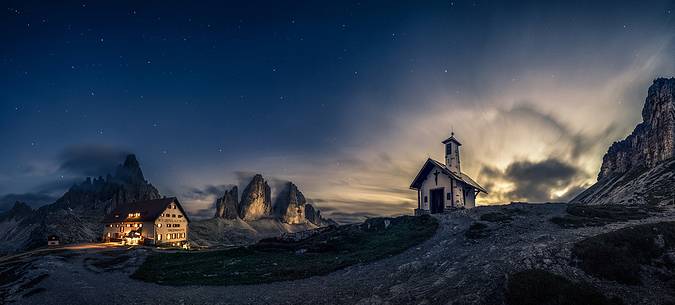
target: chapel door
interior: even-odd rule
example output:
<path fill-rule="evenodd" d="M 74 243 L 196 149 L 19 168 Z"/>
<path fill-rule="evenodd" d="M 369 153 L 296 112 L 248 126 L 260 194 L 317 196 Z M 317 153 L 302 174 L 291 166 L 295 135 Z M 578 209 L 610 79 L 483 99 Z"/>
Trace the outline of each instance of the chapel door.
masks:
<path fill-rule="evenodd" d="M 444 192 L 444 188 L 437 188 L 439 189 L 434 189 L 430 191 L 431 202 L 430 213 L 434 214 L 437 213 L 442 213 L 444 208 L 444 200 L 443 196 Z"/>

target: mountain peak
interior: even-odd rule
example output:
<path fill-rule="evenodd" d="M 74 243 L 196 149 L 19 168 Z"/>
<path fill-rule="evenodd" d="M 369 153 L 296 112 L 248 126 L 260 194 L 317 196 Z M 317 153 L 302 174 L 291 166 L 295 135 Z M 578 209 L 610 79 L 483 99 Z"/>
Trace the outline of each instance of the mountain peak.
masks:
<path fill-rule="evenodd" d="M 129 168 L 139 168 L 140 166 L 139 162 L 138 162 L 136 157 L 135 154 L 128 154 L 125 159 L 123 166 Z"/>
<path fill-rule="evenodd" d="M 145 183 L 146 181 L 140 167 L 140 164 L 134 154 L 127 155 L 123 164 L 117 168 L 115 175 L 115 179 L 128 183 L 132 184 L 141 183 Z"/>
<path fill-rule="evenodd" d="M 653 168 L 663 161 L 675 157 L 675 78 L 657 78 L 649 88 L 642 112 L 643 122 L 637 125 L 632 133 L 625 139 L 614 143 L 603 158 L 603 163 L 597 180 L 600 180 L 640 168 Z"/>

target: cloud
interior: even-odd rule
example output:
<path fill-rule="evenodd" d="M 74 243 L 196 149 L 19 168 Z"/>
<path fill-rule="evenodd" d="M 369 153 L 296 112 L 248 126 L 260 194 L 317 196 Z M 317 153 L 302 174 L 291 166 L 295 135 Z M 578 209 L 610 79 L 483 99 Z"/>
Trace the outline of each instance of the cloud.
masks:
<path fill-rule="evenodd" d="M 220 184 L 222 185 L 207 185 L 201 188 L 193 187 L 182 193 L 180 197 L 184 207 L 188 210 L 192 218 L 199 219 L 212 217 L 215 213 L 215 202 L 219 197 L 223 196 L 225 192 L 231 189 L 233 185 Z"/>
<path fill-rule="evenodd" d="M 491 190 L 491 196 L 502 200 L 515 201 L 525 201 L 538 202 L 556 200 L 564 201 L 584 188 L 578 183 L 585 178 L 585 173 L 577 167 L 554 158 L 550 158 L 540 161 L 530 161 L 526 160 L 516 161 L 507 166 L 505 170 L 501 171 L 495 167 L 486 166 L 481 169 L 480 175 L 487 180 L 486 187 Z"/>
<path fill-rule="evenodd" d="M 58 159 L 60 163 L 59 169 L 71 174 L 89 176 L 94 176 L 105 175 L 114 171 L 117 165 L 124 161 L 125 156 L 131 152 L 120 148 L 107 145 L 101 145 L 87 144 L 68 147 L 60 154 Z"/>
<path fill-rule="evenodd" d="M 48 194 L 40 193 L 24 193 L 20 194 L 7 194 L 0 197 L 0 211 L 9 210 L 17 201 L 26 203 L 33 208 L 36 208 L 48 204 L 55 202 L 57 198 Z"/>

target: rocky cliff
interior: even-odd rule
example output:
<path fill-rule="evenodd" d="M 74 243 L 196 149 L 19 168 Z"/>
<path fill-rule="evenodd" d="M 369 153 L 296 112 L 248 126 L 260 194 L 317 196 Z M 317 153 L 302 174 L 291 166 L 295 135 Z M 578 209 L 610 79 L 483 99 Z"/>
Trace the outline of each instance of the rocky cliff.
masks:
<path fill-rule="evenodd" d="M 237 186 L 233 186 L 229 191 L 226 191 L 223 197 L 217 199 L 216 204 L 216 211 L 215 218 L 234 219 L 239 218 L 238 199 L 238 190 Z"/>
<path fill-rule="evenodd" d="M 636 169 L 647 168 L 653 168 L 663 161 L 675 156 L 674 148 L 675 134 L 675 78 L 658 78 L 650 87 L 642 112 L 643 122 L 637 125 L 633 132 L 626 139 L 614 143 L 603 158 L 603 163 L 598 176 L 598 181 Z"/>
<path fill-rule="evenodd" d="M 12 252 L 39 247 L 45 244 L 46 236 L 53 234 L 58 235 L 63 243 L 93 242 L 100 238 L 103 229 L 100 222 L 105 214 L 118 205 L 127 202 L 161 198 L 157 189 L 145 180 L 139 164 L 134 155 L 129 155 L 123 163 L 115 171 L 113 175 L 108 174 L 106 178 L 100 177 L 94 179 L 86 178 L 82 183 L 74 185 L 61 197 L 55 202 L 27 212 L 24 206 L 17 205 L 11 210 L 20 209 L 21 213 L 8 214 L 4 212 L 0 218 L 0 252 Z"/>
<path fill-rule="evenodd" d="M 273 205 L 271 198 L 271 188 L 260 174 L 254 176 L 242 193 L 241 201 L 237 202 L 237 186 L 233 187 L 220 198 L 216 199 L 216 207 L 215 218 L 190 222 L 190 240 L 194 246 L 209 246 L 238 245 L 249 244 L 263 238 L 279 236 L 285 233 L 293 233 L 325 226 L 338 225 L 335 221 L 321 217 L 321 212 L 310 204 L 307 204 L 307 200 L 297 186 L 291 182 L 286 182 L 276 196 Z"/>
<path fill-rule="evenodd" d="M 271 189 L 268 184 L 260 174 L 256 174 L 242 193 L 241 201 L 239 207 L 239 214 L 242 219 L 248 221 L 255 220 L 270 216 L 272 211 L 271 194 Z"/>
<path fill-rule="evenodd" d="M 655 80 L 648 90 L 648 94 L 642 112 L 643 120 L 626 139 L 613 143 L 604 156 L 597 183 L 573 199 L 571 203 L 598 204 L 614 203 L 623 204 L 657 203 L 672 200 L 675 182 L 673 174 L 675 151 L 674 147 L 675 137 L 675 78 L 660 78 Z"/>
<path fill-rule="evenodd" d="M 296 185 L 291 182 L 288 182 L 278 196 L 274 206 L 275 216 L 279 217 L 284 222 L 290 224 L 301 224 L 306 222 L 305 213 L 305 208 L 306 200 L 303 194 L 298 189 Z"/>

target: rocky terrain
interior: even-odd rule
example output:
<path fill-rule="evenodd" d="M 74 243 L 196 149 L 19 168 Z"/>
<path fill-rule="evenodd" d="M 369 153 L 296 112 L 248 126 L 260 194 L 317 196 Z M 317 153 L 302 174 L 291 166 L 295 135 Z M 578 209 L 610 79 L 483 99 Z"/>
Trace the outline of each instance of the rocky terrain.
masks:
<path fill-rule="evenodd" d="M 570 202 L 588 204 L 634 204 L 672 202 L 675 197 L 675 178 L 674 174 L 675 140 L 675 78 L 659 78 L 650 86 L 642 112 L 643 122 L 636 126 L 633 132 L 625 139 L 614 143 L 603 158 L 603 162 L 598 177 L 598 182 L 587 190 L 576 197 Z"/>
<path fill-rule="evenodd" d="M 334 221 L 322 217 L 320 211 L 307 202 L 301 191 L 291 182 L 284 183 L 283 189 L 278 192 L 273 205 L 271 195 L 272 189 L 262 175 L 256 174 L 244 190 L 239 201 L 238 187 L 234 186 L 225 192 L 223 196 L 216 200 L 216 210 L 214 218 L 205 220 L 198 220 L 190 223 L 190 241 L 195 246 L 211 247 L 216 246 L 233 246 L 251 243 L 264 238 L 278 236 L 282 234 L 299 232 L 325 226 L 336 225 Z"/>
<path fill-rule="evenodd" d="M 606 297 L 628 304 L 671 304 L 675 299 L 663 266 L 657 262 L 643 266 L 641 273 L 642 284 L 626 284 L 586 272 L 574 256 L 577 246 L 587 239 L 624 228 L 673 220 L 675 213 L 672 206 L 666 206 L 639 219 L 626 220 L 620 217 L 609 217 L 603 225 L 590 221 L 596 217 L 587 217 L 588 222 L 564 229 L 550 219 L 569 217 L 566 204 L 515 204 L 508 206 L 479 207 L 469 210 L 459 210 L 436 216 L 440 225 L 435 235 L 428 240 L 400 254 L 367 264 L 360 264 L 323 276 L 257 285 L 217 286 L 167 286 L 133 280 L 129 277 L 151 250 L 143 248 L 121 249 L 75 250 L 29 254 L 0 261 L 0 270 L 16 269 L 19 275 L 10 277 L 14 280 L 0 284 L 0 295 L 21 304 L 86 304 L 92 302 L 114 304 L 402 304 L 504 304 L 506 300 L 506 288 L 513 274 L 528 270 L 543 270 L 560 275 L 573 283 L 585 283 Z M 650 237 L 644 245 L 661 245 L 658 238 Z"/>
<path fill-rule="evenodd" d="M 123 164 L 119 165 L 114 174 L 93 179 L 89 178 L 79 184 L 74 185 L 60 198 L 55 202 L 33 210 L 24 204 L 17 202 L 11 210 L 0 215 L 0 253 L 10 253 L 45 246 L 47 236 L 53 234 L 61 238 L 62 243 L 76 243 L 97 241 L 101 237 L 102 227 L 100 222 L 105 214 L 124 202 L 154 199 L 160 198 L 160 194 L 154 186 L 145 180 L 139 164 L 134 155 L 128 155 Z"/>

